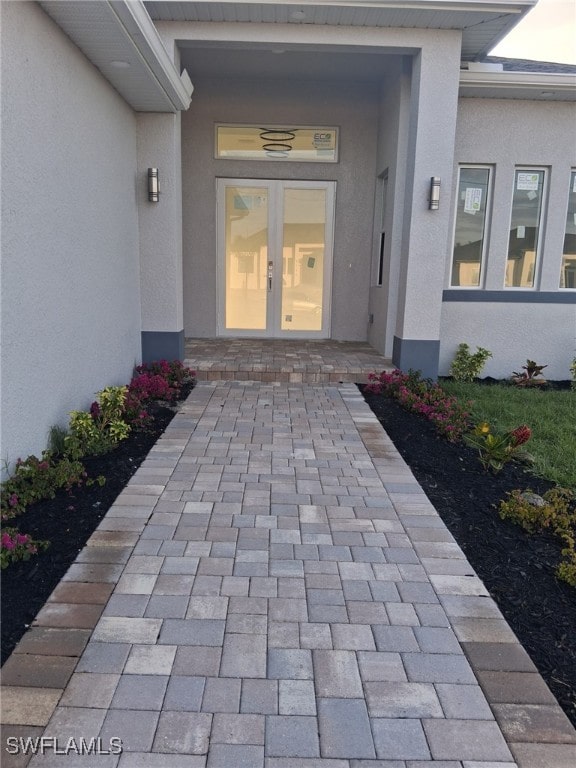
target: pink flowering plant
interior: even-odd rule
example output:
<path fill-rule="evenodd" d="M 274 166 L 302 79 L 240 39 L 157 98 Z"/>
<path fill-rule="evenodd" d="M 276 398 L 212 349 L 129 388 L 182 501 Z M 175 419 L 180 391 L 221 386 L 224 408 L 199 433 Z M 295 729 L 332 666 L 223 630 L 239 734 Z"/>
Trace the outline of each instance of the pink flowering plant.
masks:
<path fill-rule="evenodd" d="M 5 569 L 10 563 L 22 560 L 27 560 L 33 555 L 37 554 L 42 549 L 49 547 L 49 542 L 45 541 L 33 540 L 29 534 L 22 534 L 16 528 L 10 527 L 2 529 L 0 536 L 0 568 Z"/>
<path fill-rule="evenodd" d="M 82 464 L 78 460 L 67 457 L 56 457 L 49 451 L 43 451 L 41 459 L 34 455 L 28 456 L 25 460 L 17 459 L 13 474 L 3 482 L 1 490 L 0 511 L 2 522 L 24 512 L 28 505 L 40 500 L 54 497 L 57 490 L 62 489 L 69 491 L 74 487 L 82 485 L 86 480 L 86 473 Z"/>
<path fill-rule="evenodd" d="M 370 373 L 365 390 L 374 394 L 381 394 L 395 399 L 407 410 L 420 415 L 429 420 L 435 427 L 439 433 L 452 442 L 457 442 L 470 429 L 470 414 L 467 406 L 463 406 L 456 398 L 447 394 L 438 384 L 422 379 L 419 372 L 410 370 L 408 374 L 396 368 L 393 372 Z"/>
<path fill-rule="evenodd" d="M 465 442 L 478 450 L 480 460 L 485 470 L 491 470 L 496 473 L 500 471 L 505 464 L 513 460 L 529 463 L 534 459 L 522 446 L 531 438 L 532 433 L 530 428 L 526 425 L 522 425 L 512 430 L 501 433 L 494 431 L 488 422 L 482 422 L 477 424 L 472 432 L 465 436 Z"/>

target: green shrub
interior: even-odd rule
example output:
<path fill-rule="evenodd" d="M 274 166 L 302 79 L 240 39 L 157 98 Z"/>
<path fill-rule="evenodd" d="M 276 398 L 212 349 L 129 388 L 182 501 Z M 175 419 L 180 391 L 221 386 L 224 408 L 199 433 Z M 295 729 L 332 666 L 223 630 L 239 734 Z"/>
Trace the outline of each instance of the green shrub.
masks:
<path fill-rule="evenodd" d="M 555 487 L 540 496 L 528 490 L 523 492 L 519 490 L 515 490 L 507 494 L 508 499 L 501 501 L 499 513 L 501 518 L 510 520 L 531 533 L 549 529 L 562 540 L 564 546 L 561 552 L 564 559 L 558 566 L 556 570 L 557 577 L 572 586 L 576 587 L 576 519 L 575 494 L 569 489 Z"/>
<path fill-rule="evenodd" d="M 90 411 L 72 411 L 70 415 L 70 433 L 65 440 L 67 451 L 75 456 L 101 454 L 110 451 L 122 440 L 128 437 L 131 427 L 124 419 L 124 409 L 128 388 L 124 386 L 106 388 L 97 393 L 97 401 L 93 402 Z"/>
<path fill-rule="evenodd" d="M 472 381 L 479 376 L 488 358 L 492 357 L 492 353 L 488 350 L 481 347 L 477 347 L 477 351 L 472 354 L 468 345 L 464 342 L 459 345 L 455 356 L 450 368 L 450 373 L 456 381 Z"/>

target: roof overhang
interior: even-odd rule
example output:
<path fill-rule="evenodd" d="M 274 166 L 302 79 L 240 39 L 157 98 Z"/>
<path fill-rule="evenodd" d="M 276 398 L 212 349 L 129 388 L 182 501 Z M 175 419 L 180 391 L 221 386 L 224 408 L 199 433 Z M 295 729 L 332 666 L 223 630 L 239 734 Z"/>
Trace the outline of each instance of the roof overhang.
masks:
<path fill-rule="evenodd" d="M 190 104 L 193 87 L 186 72 L 179 73 L 164 46 L 157 30 L 140 0 L 99 0 L 93 3 L 82 0 L 41 0 L 40 5 L 88 58 L 135 111 L 156 112 L 175 112 L 187 109 Z"/>
<path fill-rule="evenodd" d="M 393 28 L 462 30 L 462 60 L 473 60 L 483 57 L 506 35 L 535 4 L 536 0 L 304 0 L 200 0 L 146 0 L 145 5 L 152 19 L 164 21 L 276 23 Z"/>
<path fill-rule="evenodd" d="M 576 101 L 576 74 L 562 73 L 492 72 L 472 71 L 462 70 L 460 74 L 460 84 L 459 93 L 460 97 L 513 99 L 555 101 Z"/>

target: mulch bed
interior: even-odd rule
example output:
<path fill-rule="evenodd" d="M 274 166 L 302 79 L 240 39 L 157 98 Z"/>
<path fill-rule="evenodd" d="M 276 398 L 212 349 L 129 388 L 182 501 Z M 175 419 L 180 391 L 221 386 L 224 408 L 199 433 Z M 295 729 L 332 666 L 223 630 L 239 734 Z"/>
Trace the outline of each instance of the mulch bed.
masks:
<path fill-rule="evenodd" d="M 498 474 L 487 474 L 482 468 L 475 450 L 462 444 L 451 444 L 437 434 L 433 426 L 423 418 L 405 411 L 392 399 L 365 393 L 366 400 L 450 530 L 569 718 L 576 726 L 576 589 L 556 579 L 554 572 L 560 558 L 560 544 L 550 535 L 530 535 L 514 524 L 500 519 L 496 508 L 509 490 L 530 488 L 537 493 L 544 493 L 552 484 L 529 473 L 519 464 L 509 464 Z"/>
<path fill-rule="evenodd" d="M 499 518 L 495 507 L 509 490 L 529 487 L 541 494 L 552 484 L 527 474 L 519 465 L 508 465 L 498 475 L 486 474 L 479 463 L 475 451 L 463 445 L 453 445 L 440 438 L 428 421 L 405 411 L 394 401 L 383 397 L 367 395 L 368 402 L 445 522 L 570 719 L 576 726 L 576 590 L 555 579 L 554 570 L 560 558 L 560 546 L 551 536 L 528 535 L 520 528 Z M 13 522 L 23 531 L 52 542 L 49 549 L 30 560 L 12 565 L 2 573 L 2 663 L 4 662 L 109 508 L 173 417 L 174 409 L 157 408 L 153 426 L 149 431 L 134 433 L 111 453 L 85 461 L 89 477 L 104 475 L 107 479 L 104 486 L 84 487 L 32 506 Z"/>
<path fill-rule="evenodd" d="M 1 664 L 6 660 L 22 636 L 119 494 L 175 415 L 175 408 L 152 405 L 146 409 L 155 419 L 146 430 L 134 431 L 111 452 L 100 456 L 88 457 L 82 460 L 89 478 L 103 476 L 107 479 L 103 486 L 96 484 L 73 489 L 69 492 L 58 492 L 55 498 L 32 504 L 25 513 L 9 521 L 23 533 L 31 534 L 34 539 L 49 540 L 51 546 L 29 560 L 13 563 L 1 573 Z M 182 398 L 186 397 L 192 387 L 188 385 L 182 388 Z"/>

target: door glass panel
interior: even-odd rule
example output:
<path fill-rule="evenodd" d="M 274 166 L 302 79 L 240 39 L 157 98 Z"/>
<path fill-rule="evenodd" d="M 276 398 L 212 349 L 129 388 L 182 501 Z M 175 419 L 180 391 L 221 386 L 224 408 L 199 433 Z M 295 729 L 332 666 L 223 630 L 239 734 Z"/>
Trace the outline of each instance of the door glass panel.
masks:
<path fill-rule="evenodd" d="M 285 188 L 284 193 L 284 208 L 282 260 L 281 330 L 306 331 L 316 331 L 322 329 L 324 259 L 326 240 L 326 191 L 322 189 L 313 189 Z"/>
<path fill-rule="evenodd" d="M 227 186 L 226 190 L 225 205 L 225 329 L 264 330 L 267 324 L 267 271 L 268 249 L 268 192 L 267 188 Z"/>

